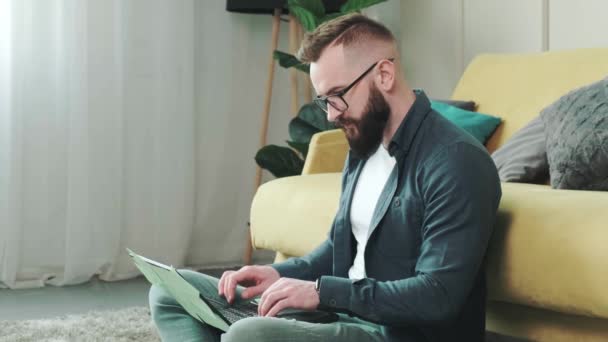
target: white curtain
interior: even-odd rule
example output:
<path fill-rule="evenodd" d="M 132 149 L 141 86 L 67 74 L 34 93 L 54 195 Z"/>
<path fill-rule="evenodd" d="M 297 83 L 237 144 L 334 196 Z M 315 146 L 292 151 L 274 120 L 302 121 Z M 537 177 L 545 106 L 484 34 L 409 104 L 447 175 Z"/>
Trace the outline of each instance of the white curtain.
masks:
<path fill-rule="evenodd" d="M 254 192 L 255 162 L 266 82 L 272 23 L 269 15 L 234 14 L 225 11 L 225 1 L 159 0 L 0 0 L 0 287 L 20 288 L 84 283 L 97 273 L 102 280 L 128 279 L 139 274 L 125 253 L 125 247 L 167 264 L 199 267 L 236 265 L 242 261 L 250 203 Z M 286 146 L 289 119 L 289 71 L 276 66 L 267 143 Z M 391 1 L 371 8 L 368 14 L 385 22 L 398 34 L 399 1 Z M 288 23 L 282 23 L 278 49 L 288 49 Z M 258 262 L 271 261 L 272 253 L 256 253 Z M 264 181 L 274 178 L 264 172 Z"/>
<path fill-rule="evenodd" d="M 175 266 L 184 264 L 195 219 L 196 121 L 194 99 L 194 4 L 192 0 L 166 1 L 0 0 L 0 287 L 16 288 L 84 283 L 97 273 L 104 281 L 130 278 L 138 274 L 125 252 L 125 247 Z"/>

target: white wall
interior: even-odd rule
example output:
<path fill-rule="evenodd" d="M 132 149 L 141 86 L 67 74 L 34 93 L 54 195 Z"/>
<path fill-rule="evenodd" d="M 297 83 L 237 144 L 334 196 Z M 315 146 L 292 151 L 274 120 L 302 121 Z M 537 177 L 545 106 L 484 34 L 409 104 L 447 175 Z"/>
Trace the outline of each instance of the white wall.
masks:
<path fill-rule="evenodd" d="M 605 19 L 608 12 L 608 1 L 604 0 L 551 0 L 548 7 L 548 11 L 549 45 L 550 49 L 566 49 L 580 47 L 604 47 L 608 46 L 608 20 Z"/>
<path fill-rule="evenodd" d="M 272 16 L 231 13 L 226 11 L 224 1 L 196 1 L 195 6 L 195 42 L 196 102 L 198 118 L 197 131 L 197 211 L 190 252 L 187 263 L 192 265 L 233 264 L 241 261 L 246 240 L 246 223 L 249 217 L 249 210 L 254 191 L 254 180 L 256 169 L 254 157 L 258 147 L 258 142 L 271 43 Z M 289 111 L 288 72 L 277 65 L 275 72 L 268 137 L 268 143 L 284 145 L 287 138 L 287 127 L 290 117 Z M 279 45 L 284 51 L 288 46 L 288 23 L 282 23 Z"/>
<path fill-rule="evenodd" d="M 443 0 L 407 0 L 402 2 L 401 10 L 402 36 L 401 40 L 402 62 L 405 71 L 405 75 L 411 86 L 424 89 L 433 93 L 428 95 L 446 94 L 451 91 L 450 85 L 456 82 L 460 76 L 463 63 L 463 53 L 462 48 L 463 42 L 462 9 L 463 5 L 461 1 Z"/>
<path fill-rule="evenodd" d="M 431 97 L 448 98 L 466 66 L 477 54 L 490 52 L 495 53 L 504 53 L 535 52 L 586 47 L 608 47 L 608 22 L 604 17 L 608 10 L 608 1 L 602 0 L 451 0 L 402 0 L 401 5 L 401 45 L 406 76 L 412 86 L 425 89 Z"/>

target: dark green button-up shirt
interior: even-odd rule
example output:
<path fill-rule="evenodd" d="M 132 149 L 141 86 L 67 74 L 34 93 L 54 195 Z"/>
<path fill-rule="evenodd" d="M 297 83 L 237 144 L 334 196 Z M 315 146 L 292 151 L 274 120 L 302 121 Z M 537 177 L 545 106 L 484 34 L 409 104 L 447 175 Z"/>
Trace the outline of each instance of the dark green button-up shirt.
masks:
<path fill-rule="evenodd" d="M 416 91 L 416 100 L 390 142 L 389 152 L 397 162 L 377 202 L 371 223 L 371 233 L 365 251 L 365 267 L 368 278 L 354 280 L 348 279 L 348 271 L 351 266 L 357 249 L 350 222 L 350 209 L 355 187 L 365 161 L 349 153 L 342 175 L 342 189 L 339 207 L 327 240 L 308 255 L 273 265 L 283 277 L 313 280 L 320 277 L 320 302 L 324 309 L 353 315 L 382 325 L 387 338 L 394 341 L 483 341 L 485 326 L 485 272 L 482 264 L 501 197 L 500 181 L 494 164 L 484 146 L 471 136 L 431 109 L 429 100 L 422 91 Z"/>

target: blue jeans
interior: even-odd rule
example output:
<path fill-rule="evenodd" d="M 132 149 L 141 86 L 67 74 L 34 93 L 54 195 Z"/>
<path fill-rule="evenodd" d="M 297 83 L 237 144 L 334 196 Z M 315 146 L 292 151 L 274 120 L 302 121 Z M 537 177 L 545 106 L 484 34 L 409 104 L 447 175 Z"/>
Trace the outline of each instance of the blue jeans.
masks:
<path fill-rule="evenodd" d="M 332 341 L 365 341 L 376 342 L 385 341 L 381 326 L 342 314 L 338 322 L 327 324 L 318 324 L 298 321 L 290 319 L 259 317 L 252 317 L 240 320 L 233 324 L 226 333 L 200 322 L 192 317 L 161 287 L 153 285 L 149 293 L 149 301 L 152 317 L 163 341 L 185 342 L 190 341 L 247 341 L 251 342 L 274 341 L 313 341 L 317 342 Z M 217 290 L 218 279 L 204 274 L 188 270 L 179 270 L 186 280 L 201 292 L 207 295 L 219 297 Z M 243 287 L 237 287 L 238 299 Z"/>

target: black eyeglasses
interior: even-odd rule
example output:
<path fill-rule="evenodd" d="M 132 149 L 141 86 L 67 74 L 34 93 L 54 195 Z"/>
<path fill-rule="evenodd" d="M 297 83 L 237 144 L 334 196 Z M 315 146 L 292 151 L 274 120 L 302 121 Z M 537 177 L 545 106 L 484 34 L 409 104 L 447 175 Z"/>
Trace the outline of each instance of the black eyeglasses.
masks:
<path fill-rule="evenodd" d="M 323 96 L 318 96 L 314 99 L 314 103 L 320 107 L 323 111 L 328 112 L 328 104 L 341 113 L 345 112 L 349 108 L 347 103 L 344 99 L 343 96 L 372 70 L 381 60 L 376 62 L 372 65 L 366 70 L 356 79 L 352 83 L 342 90 L 334 94 Z M 393 62 L 395 58 L 390 58 L 386 60 Z"/>

